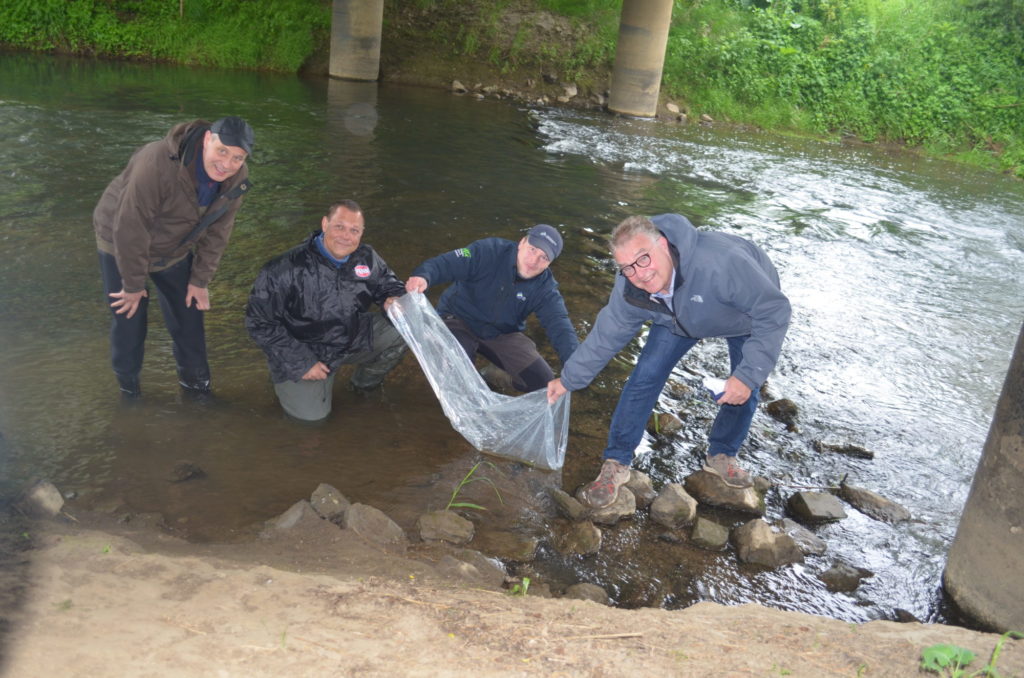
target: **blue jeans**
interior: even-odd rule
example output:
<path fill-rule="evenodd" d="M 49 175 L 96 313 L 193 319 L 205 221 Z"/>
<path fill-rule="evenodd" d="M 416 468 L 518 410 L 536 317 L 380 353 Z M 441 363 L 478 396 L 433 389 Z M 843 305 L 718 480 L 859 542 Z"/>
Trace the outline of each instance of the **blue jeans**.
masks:
<path fill-rule="evenodd" d="M 650 415 L 667 380 L 676 364 L 700 340 L 676 335 L 662 325 L 652 324 L 647 340 L 635 367 L 624 387 L 612 418 L 604 458 L 613 459 L 627 466 L 631 465 L 636 447 L 640 442 Z M 742 405 L 721 405 L 710 432 L 708 455 L 723 454 L 735 456 L 746 437 L 758 402 L 758 389 L 753 389 L 750 398 Z M 749 335 L 727 338 L 730 361 L 730 371 L 734 371 L 742 358 L 742 348 Z"/>

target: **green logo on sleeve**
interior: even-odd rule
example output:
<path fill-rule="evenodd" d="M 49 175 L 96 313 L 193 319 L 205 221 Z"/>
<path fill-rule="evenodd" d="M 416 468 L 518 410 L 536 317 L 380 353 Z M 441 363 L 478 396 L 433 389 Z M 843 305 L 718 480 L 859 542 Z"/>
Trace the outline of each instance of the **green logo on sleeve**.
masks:
<path fill-rule="evenodd" d="M 459 248 L 454 251 L 456 256 L 460 257 L 471 258 L 471 251 L 467 248 Z"/>

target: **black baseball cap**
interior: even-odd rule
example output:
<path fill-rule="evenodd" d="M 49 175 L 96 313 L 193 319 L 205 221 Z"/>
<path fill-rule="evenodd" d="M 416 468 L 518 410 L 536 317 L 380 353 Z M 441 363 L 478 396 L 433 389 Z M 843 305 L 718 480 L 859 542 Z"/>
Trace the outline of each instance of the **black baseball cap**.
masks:
<path fill-rule="evenodd" d="M 561 236 L 557 230 L 551 226 L 546 224 L 538 224 L 529 229 L 527 235 L 529 244 L 542 250 L 548 258 L 549 262 L 554 261 L 561 251 L 563 246 L 563 241 Z"/>
<path fill-rule="evenodd" d="M 245 150 L 247 154 L 251 154 L 254 141 L 254 132 L 250 125 L 241 117 L 229 116 L 217 120 L 211 127 L 211 131 L 216 134 L 224 145 L 239 147 Z"/>

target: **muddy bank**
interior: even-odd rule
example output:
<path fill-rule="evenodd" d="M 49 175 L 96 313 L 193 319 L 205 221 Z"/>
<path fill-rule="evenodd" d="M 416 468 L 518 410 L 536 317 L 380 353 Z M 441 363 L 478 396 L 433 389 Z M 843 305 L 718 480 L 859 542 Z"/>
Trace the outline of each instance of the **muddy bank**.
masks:
<path fill-rule="evenodd" d="M 984 664 L 1000 637 L 952 626 L 877 622 L 854 624 L 754 605 L 724 606 L 704 602 L 683 610 L 615 609 L 588 601 L 511 595 L 493 581 L 469 580 L 443 566 L 444 551 L 426 547 L 394 552 L 327 523 L 228 545 L 193 545 L 138 521 L 119 525 L 114 517 L 80 513 L 76 523 L 62 516 L 50 521 L 12 517 L 4 522 L 4 624 L 0 643 L 6 676 L 73 675 L 279 676 L 284 675 L 496 675 L 627 675 L 651 671 L 679 675 L 916 676 L 922 648 L 948 642 L 976 651 L 975 670 Z M 1009 641 L 1002 647 L 997 666 L 1002 676 L 1024 676 L 1024 641 Z"/>

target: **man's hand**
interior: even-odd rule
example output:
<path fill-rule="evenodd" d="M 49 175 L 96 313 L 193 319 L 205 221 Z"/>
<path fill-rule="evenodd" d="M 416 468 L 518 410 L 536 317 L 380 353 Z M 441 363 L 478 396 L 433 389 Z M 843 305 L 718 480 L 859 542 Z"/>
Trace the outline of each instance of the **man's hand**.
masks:
<path fill-rule="evenodd" d="M 750 388 L 736 377 L 731 376 L 726 380 L 725 389 L 721 397 L 716 401 L 718 404 L 741 405 L 745 403 L 749 398 L 752 392 Z"/>
<path fill-rule="evenodd" d="M 302 380 L 326 380 L 330 372 L 329 368 L 323 363 L 318 361 L 303 375 Z"/>
<path fill-rule="evenodd" d="M 406 283 L 406 292 L 424 292 L 428 286 L 428 282 L 425 278 L 418 276 L 411 276 Z"/>
<path fill-rule="evenodd" d="M 195 301 L 197 310 L 205 311 L 210 309 L 209 296 L 208 288 L 198 287 L 188 283 L 185 303 L 187 308 L 191 306 L 193 301 Z"/>
<path fill-rule="evenodd" d="M 107 296 L 115 300 L 109 305 L 114 309 L 116 314 L 125 314 L 128 319 L 132 318 L 137 311 L 143 297 L 148 297 L 148 292 L 144 289 L 138 292 L 129 293 L 122 288 L 121 292 L 111 293 Z"/>
<path fill-rule="evenodd" d="M 392 304 L 393 304 L 398 297 L 388 297 L 384 302 L 382 306 L 383 310 L 387 312 Z"/>
<path fill-rule="evenodd" d="M 559 377 L 549 382 L 547 386 L 547 399 L 549 404 L 553 404 L 563 396 L 567 391 Z"/>

